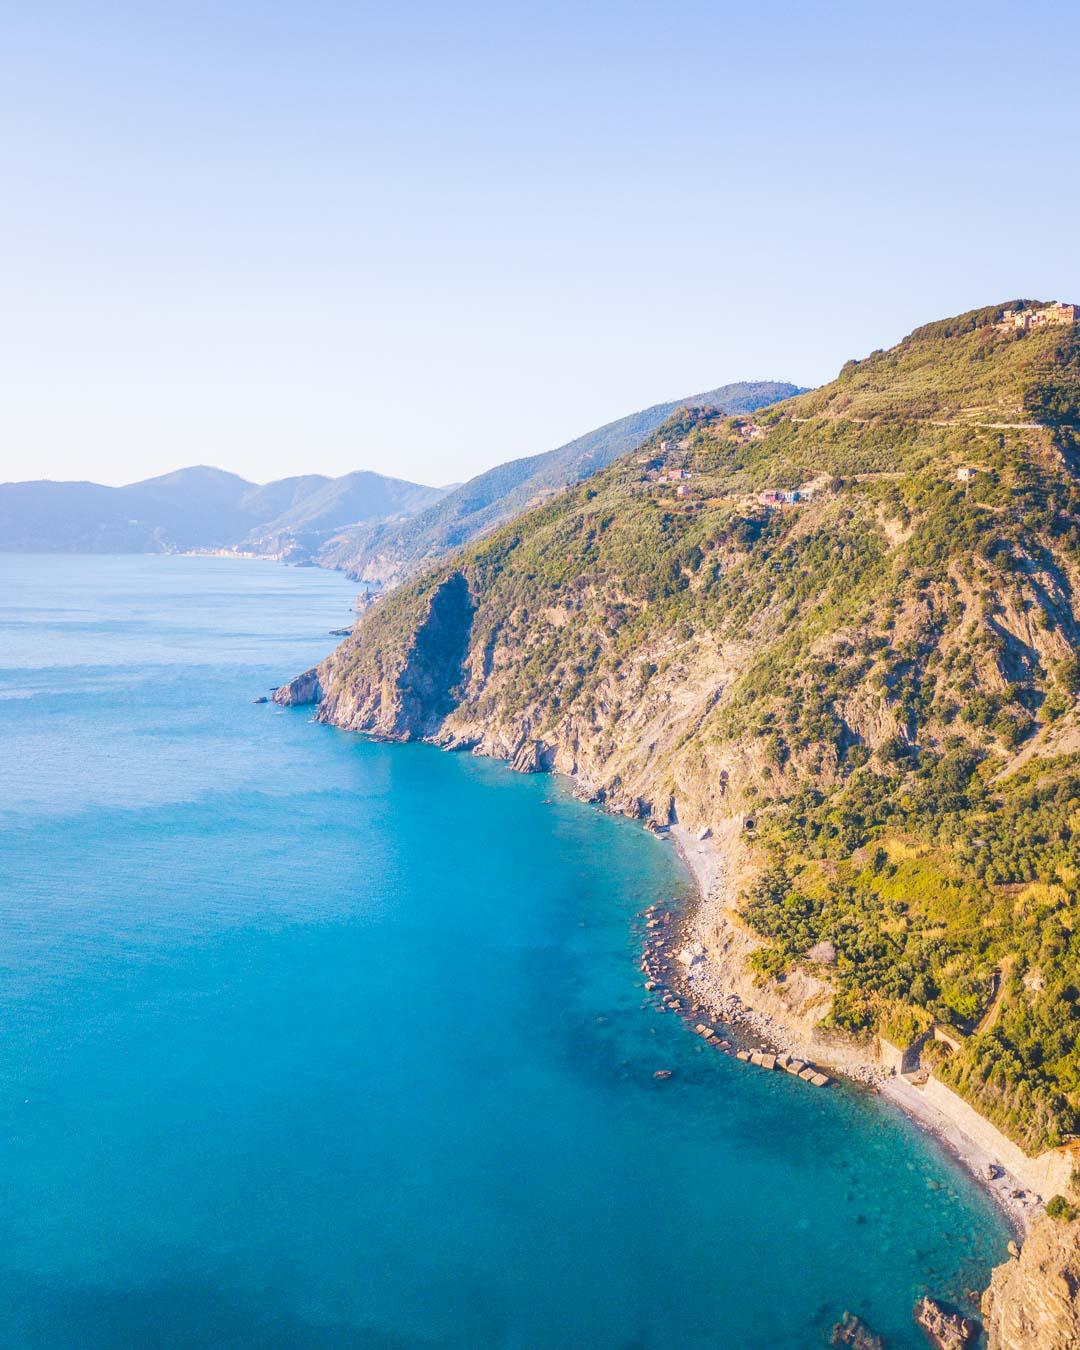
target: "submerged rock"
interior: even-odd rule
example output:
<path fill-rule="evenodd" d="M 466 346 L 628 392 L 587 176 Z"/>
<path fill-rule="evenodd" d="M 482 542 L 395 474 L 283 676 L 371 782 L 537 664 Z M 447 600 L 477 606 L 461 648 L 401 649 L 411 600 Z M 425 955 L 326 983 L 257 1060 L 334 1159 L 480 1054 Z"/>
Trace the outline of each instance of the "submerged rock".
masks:
<path fill-rule="evenodd" d="M 861 1318 L 846 1310 L 841 1319 L 833 1328 L 830 1338 L 831 1346 L 852 1347 L 856 1350 L 885 1350 L 885 1343 L 882 1337 L 873 1332 Z"/>

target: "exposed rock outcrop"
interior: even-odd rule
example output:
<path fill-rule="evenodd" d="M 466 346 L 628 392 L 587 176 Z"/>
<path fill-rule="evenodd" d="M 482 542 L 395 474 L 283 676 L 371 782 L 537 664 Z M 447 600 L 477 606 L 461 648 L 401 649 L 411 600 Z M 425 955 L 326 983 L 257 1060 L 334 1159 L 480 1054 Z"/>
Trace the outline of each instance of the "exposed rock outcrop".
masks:
<path fill-rule="evenodd" d="M 989 1350 L 1075 1350 L 1080 1344 L 1080 1220 L 1064 1221 L 1045 1216 L 1033 1226 L 1018 1258 L 1011 1259 L 994 1270 L 990 1286 L 983 1296 L 982 1309 L 988 1336 Z"/>
<path fill-rule="evenodd" d="M 456 687 L 461 681 L 470 638 L 475 605 L 466 576 L 459 570 L 433 574 L 416 593 L 409 608 L 374 651 L 363 623 L 314 673 L 325 692 L 321 698 L 318 719 L 346 728 L 400 740 L 436 737 L 456 702 Z M 378 606 L 374 615 L 379 618 L 385 606 Z"/>
<path fill-rule="evenodd" d="M 318 668 L 312 668 L 294 678 L 274 691 L 273 701 L 283 706 L 301 706 L 319 703 L 323 696 Z"/>
<path fill-rule="evenodd" d="M 925 1297 L 915 1306 L 915 1319 L 937 1350 L 963 1350 L 975 1342 L 977 1331 L 975 1323 L 958 1312 L 948 1309 L 933 1298 Z"/>

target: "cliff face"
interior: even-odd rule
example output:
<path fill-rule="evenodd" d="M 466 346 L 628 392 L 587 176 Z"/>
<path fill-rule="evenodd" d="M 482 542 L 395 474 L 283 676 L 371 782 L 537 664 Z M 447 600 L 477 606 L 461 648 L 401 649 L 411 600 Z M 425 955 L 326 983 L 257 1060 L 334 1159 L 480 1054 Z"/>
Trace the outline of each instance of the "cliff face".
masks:
<path fill-rule="evenodd" d="M 994 1270 L 991 1283 L 983 1298 L 983 1312 L 990 1350 L 1075 1350 L 1080 1344 L 1080 1220 L 1068 1222 L 1045 1217 L 1034 1225 L 1019 1256 Z"/>
<path fill-rule="evenodd" d="M 314 678 L 327 691 L 319 712 L 320 719 L 340 726 L 371 731 L 395 739 L 409 739 L 436 735 L 455 705 L 454 690 L 461 681 L 475 606 L 465 575 L 459 571 L 451 571 L 440 577 L 423 599 L 401 644 L 375 678 L 349 678 L 350 653 L 349 644 L 320 667 Z"/>

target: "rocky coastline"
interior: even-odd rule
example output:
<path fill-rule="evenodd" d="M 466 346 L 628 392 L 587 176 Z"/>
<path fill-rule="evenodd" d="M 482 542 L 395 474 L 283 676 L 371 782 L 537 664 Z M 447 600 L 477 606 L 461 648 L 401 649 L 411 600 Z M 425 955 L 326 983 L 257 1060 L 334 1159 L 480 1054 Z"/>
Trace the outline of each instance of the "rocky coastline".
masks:
<path fill-rule="evenodd" d="M 792 1071 L 792 1061 L 801 1062 L 810 1082 L 827 1067 L 902 1112 L 964 1165 L 1000 1206 L 1018 1238 L 1053 1221 L 1039 1217 L 1042 1202 L 965 1131 L 963 1123 L 923 1097 L 905 1080 L 889 1076 L 878 1058 L 874 1040 L 824 1032 L 819 1025 L 829 1005 L 828 979 L 800 970 L 781 987 L 756 985 L 749 958 L 760 942 L 742 923 L 732 902 L 755 872 L 741 817 L 731 816 L 717 828 L 693 832 L 673 820 L 659 824 L 650 799 L 634 795 L 626 784 L 600 789 L 573 763 L 531 741 L 526 754 L 490 737 L 448 731 L 443 724 L 403 728 L 374 716 L 349 716 L 323 694 L 331 671 L 321 667 L 304 673 L 276 692 L 273 699 L 284 706 L 316 705 L 316 718 L 385 740 L 424 739 L 443 748 L 503 759 L 516 772 L 556 772 L 569 778 L 576 798 L 606 811 L 634 818 L 674 844 L 696 885 L 696 898 L 689 906 L 658 906 L 645 916 L 644 984 L 661 1006 L 678 1013 L 704 1041 L 755 1066 Z M 1012 1295 L 1004 1287 L 996 1305 L 999 1310 Z M 1000 1344 L 991 1334 L 991 1350 Z"/>
<path fill-rule="evenodd" d="M 755 986 L 747 960 L 757 941 L 740 927 L 729 902 L 736 888 L 741 863 L 737 838 L 697 837 L 674 825 L 668 833 L 696 885 L 696 899 L 678 929 L 681 949 L 697 953 L 692 961 L 673 969 L 676 990 L 689 1014 L 699 1011 L 764 1043 L 774 1052 L 821 1064 L 878 1095 L 905 1114 L 969 1171 L 1001 1208 L 1017 1236 L 1024 1236 L 1041 1210 L 1041 1200 L 1003 1167 L 988 1149 L 965 1132 L 962 1125 L 882 1066 L 870 1041 L 823 1035 L 814 1023 L 823 1010 L 820 996 L 826 985 L 814 988 L 813 977 L 801 979 L 790 993 L 790 1002 Z"/>

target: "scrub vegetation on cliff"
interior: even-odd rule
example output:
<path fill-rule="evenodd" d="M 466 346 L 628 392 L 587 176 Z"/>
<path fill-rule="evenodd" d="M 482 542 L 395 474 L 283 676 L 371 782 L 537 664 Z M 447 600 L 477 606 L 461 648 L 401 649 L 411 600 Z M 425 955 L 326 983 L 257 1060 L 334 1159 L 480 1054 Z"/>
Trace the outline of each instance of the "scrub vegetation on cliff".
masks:
<path fill-rule="evenodd" d="M 382 599 L 320 669 L 323 719 L 391 736 L 420 735 L 506 757 L 520 767 L 569 771 L 612 808 L 700 830 L 739 820 L 759 870 L 742 899 L 742 920 L 764 941 L 755 958 L 761 980 L 784 981 L 819 943 L 835 947 L 835 963 L 812 968 L 832 984 L 827 1023 L 858 1034 L 878 1029 L 903 1040 L 937 1022 L 957 1049 L 936 1042 L 937 1072 L 1030 1151 L 1080 1128 L 1080 853 L 1079 586 L 1080 580 L 1080 338 L 1076 324 L 1007 331 L 996 323 L 1019 300 L 922 327 L 893 348 L 847 364 L 831 385 L 752 414 L 732 416 L 710 407 L 678 410 L 644 446 Z"/>

